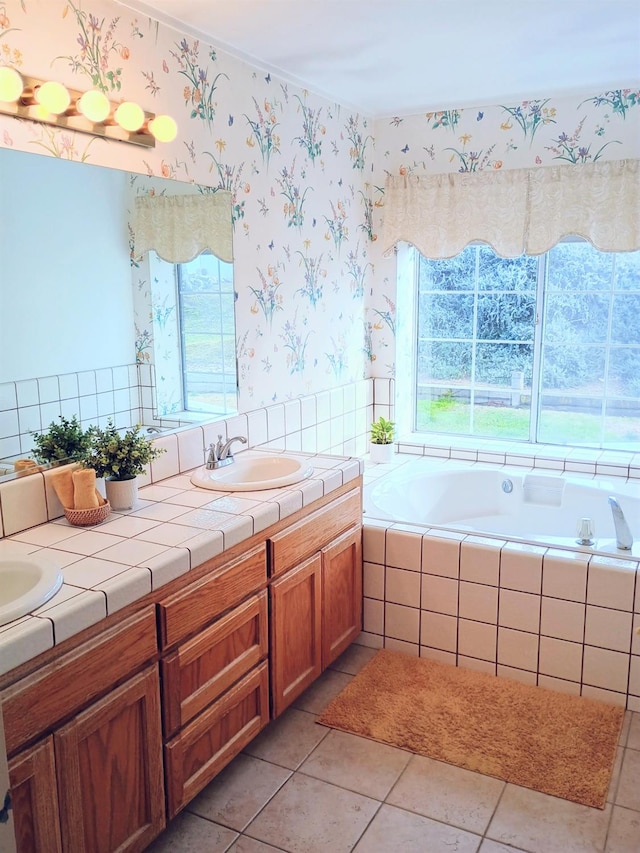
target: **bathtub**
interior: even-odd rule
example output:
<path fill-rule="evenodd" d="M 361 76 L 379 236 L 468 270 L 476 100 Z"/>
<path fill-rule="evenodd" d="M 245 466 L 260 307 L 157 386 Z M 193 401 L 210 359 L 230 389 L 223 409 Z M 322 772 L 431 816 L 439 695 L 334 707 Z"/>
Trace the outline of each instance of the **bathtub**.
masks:
<path fill-rule="evenodd" d="M 364 507 L 365 517 L 415 524 L 550 546 L 575 548 L 578 523 L 581 518 L 591 518 L 596 543 L 587 550 L 625 557 L 640 556 L 640 483 L 634 484 L 621 478 L 589 479 L 555 473 L 419 459 L 407 462 L 369 485 L 365 490 Z M 636 541 L 632 552 L 617 549 L 612 515 L 608 500 L 610 494 L 617 498 Z"/>
<path fill-rule="evenodd" d="M 461 461 L 397 456 L 397 466 L 367 466 L 363 513 L 363 630 L 359 642 L 374 648 L 382 647 L 623 706 L 640 713 L 640 482 L 616 477 L 590 479 L 538 469 L 509 468 Z M 632 551 L 617 549 L 608 495 L 616 495 L 636 540 Z M 583 517 L 591 518 L 595 528 L 595 546 L 576 545 L 576 523 Z"/>

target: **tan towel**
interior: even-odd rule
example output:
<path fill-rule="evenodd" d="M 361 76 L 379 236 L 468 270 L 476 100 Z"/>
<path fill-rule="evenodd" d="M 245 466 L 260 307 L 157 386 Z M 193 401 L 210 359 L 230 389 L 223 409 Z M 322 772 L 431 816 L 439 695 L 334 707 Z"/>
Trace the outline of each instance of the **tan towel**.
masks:
<path fill-rule="evenodd" d="M 51 483 L 63 507 L 67 509 L 74 509 L 74 488 L 72 476 L 72 472 L 69 466 L 64 466 L 52 471 L 49 475 Z"/>
<path fill-rule="evenodd" d="M 74 471 L 72 475 L 73 482 L 74 504 L 74 509 L 88 509 L 100 506 L 96 493 L 96 473 L 94 469 L 88 468 Z"/>
<path fill-rule="evenodd" d="M 41 471 L 42 469 L 33 459 L 19 459 L 14 462 L 14 469 L 18 476 L 22 476 L 33 473 L 36 471 Z"/>

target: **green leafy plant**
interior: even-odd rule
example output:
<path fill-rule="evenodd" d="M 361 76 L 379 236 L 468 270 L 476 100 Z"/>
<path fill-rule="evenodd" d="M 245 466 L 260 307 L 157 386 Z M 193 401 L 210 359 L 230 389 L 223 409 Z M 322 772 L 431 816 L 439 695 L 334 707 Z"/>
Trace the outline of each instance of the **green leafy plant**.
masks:
<path fill-rule="evenodd" d="M 164 448 L 158 448 L 153 445 L 153 441 L 142 434 L 140 424 L 122 433 L 117 430 L 110 419 L 105 429 L 98 427 L 93 429 L 89 450 L 82 460 L 83 466 L 96 470 L 96 476 L 121 480 L 129 480 L 143 473 L 147 464 L 164 452 Z"/>
<path fill-rule="evenodd" d="M 59 415 L 60 423 L 51 422 L 47 431 L 42 433 L 31 432 L 34 442 L 34 456 L 39 463 L 47 463 L 71 460 L 79 460 L 85 455 L 90 445 L 93 427 L 83 430 L 75 414 L 70 420 L 61 415 Z"/>
<path fill-rule="evenodd" d="M 377 420 L 371 424 L 370 437 L 371 443 L 385 445 L 393 443 L 395 424 L 381 416 Z"/>

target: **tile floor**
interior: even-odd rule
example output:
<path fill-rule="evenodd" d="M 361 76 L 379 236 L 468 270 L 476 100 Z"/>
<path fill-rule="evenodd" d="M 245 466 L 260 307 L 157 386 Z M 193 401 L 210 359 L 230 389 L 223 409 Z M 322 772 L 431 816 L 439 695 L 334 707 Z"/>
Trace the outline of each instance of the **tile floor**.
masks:
<path fill-rule="evenodd" d="M 606 809 L 600 810 L 586 807 L 315 724 L 316 716 L 375 652 L 354 644 L 291 708 L 257 737 L 189 806 L 149 848 L 150 853 L 273 853 L 278 850 L 299 853 L 479 853 L 640 853 L 640 714 L 627 712 Z"/>

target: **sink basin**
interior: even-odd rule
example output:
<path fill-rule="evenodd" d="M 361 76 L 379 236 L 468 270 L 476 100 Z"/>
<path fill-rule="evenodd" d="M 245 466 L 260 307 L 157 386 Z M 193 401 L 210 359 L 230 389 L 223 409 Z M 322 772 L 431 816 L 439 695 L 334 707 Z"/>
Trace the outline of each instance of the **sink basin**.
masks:
<path fill-rule="evenodd" d="M 200 468 L 191 475 L 191 482 L 198 487 L 220 491 L 248 491 L 278 488 L 296 483 L 310 476 L 313 470 L 307 459 L 295 457 L 284 454 L 270 454 L 261 452 L 245 451 L 237 455 L 232 464 L 209 471 L 204 467 Z"/>
<path fill-rule="evenodd" d="M 17 555 L 13 557 L 7 556 L 0 559 L 0 625 L 3 625 L 29 613 L 46 602 L 58 591 L 63 581 L 62 570 L 57 564 L 48 558 L 35 555 L 23 556 Z"/>

